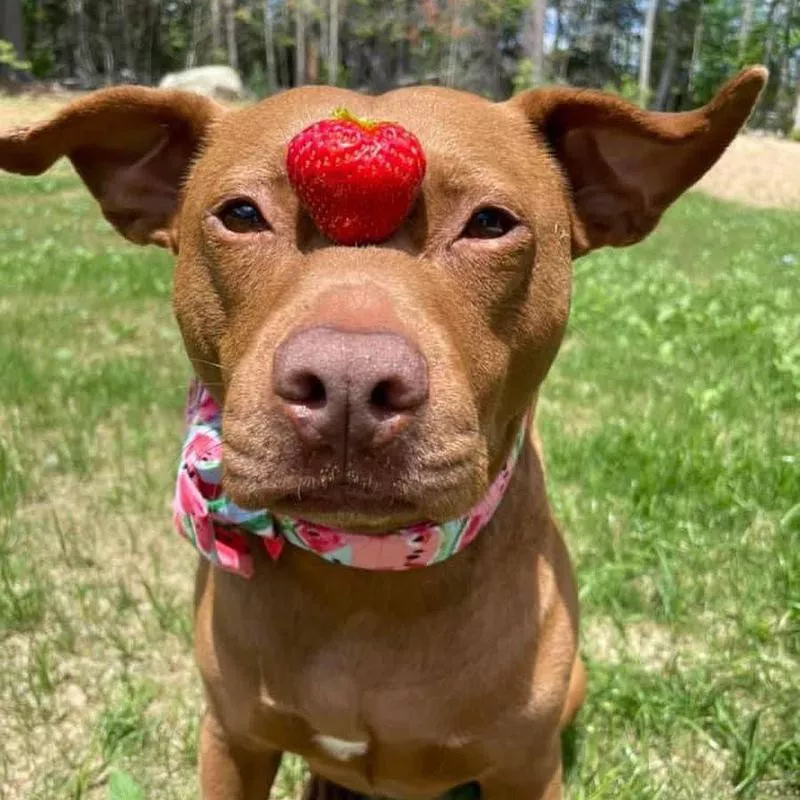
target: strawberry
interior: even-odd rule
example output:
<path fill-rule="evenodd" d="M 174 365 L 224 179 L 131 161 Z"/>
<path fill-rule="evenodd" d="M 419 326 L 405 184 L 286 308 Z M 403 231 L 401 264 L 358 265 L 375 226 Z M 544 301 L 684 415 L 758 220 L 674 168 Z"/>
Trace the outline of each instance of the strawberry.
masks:
<path fill-rule="evenodd" d="M 320 231 L 333 242 L 343 245 L 371 244 L 386 240 L 397 230 L 410 211 L 426 169 L 425 157 L 418 139 L 399 124 L 358 119 L 345 109 L 337 109 L 331 117 L 312 124 L 293 137 L 288 146 L 286 163 L 289 179 L 299 198 Z"/>

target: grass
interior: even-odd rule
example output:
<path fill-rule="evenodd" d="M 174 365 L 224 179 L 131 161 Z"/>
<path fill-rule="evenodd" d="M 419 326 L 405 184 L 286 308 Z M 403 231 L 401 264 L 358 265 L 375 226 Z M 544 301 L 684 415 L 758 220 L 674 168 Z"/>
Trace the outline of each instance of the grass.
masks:
<path fill-rule="evenodd" d="M 797 213 L 746 209 L 695 195 L 680 201 L 654 236 L 635 249 L 599 253 L 577 263 L 574 311 L 565 347 L 545 389 L 539 422 L 545 441 L 552 498 L 574 555 L 582 594 L 583 646 L 590 672 L 590 697 L 572 736 L 569 798 L 800 798 L 800 339 Z M 35 180 L 0 176 L 0 364 L 0 768 L 0 798 L 195 798 L 196 734 L 201 698 L 190 651 L 190 605 L 193 553 L 170 532 L 168 505 L 188 371 L 169 309 L 170 263 L 164 252 L 130 247 L 112 233 L 68 169 Z M 277 797 L 295 797 L 302 770 L 295 761 L 284 770 Z"/>

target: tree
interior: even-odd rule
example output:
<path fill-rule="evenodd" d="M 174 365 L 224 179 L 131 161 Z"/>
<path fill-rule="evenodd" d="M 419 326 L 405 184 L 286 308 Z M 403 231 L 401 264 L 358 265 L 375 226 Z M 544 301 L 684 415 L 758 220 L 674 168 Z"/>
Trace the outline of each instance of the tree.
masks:
<path fill-rule="evenodd" d="M 273 15 L 270 0 L 264 0 L 263 5 L 263 18 L 267 90 L 269 94 L 274 93 L 278 87 L 277 68 L 275 54 L 274 28 Z"/>
<path fill-rule="evenodd" d="M 792 131 L 795 134 L 800 134 L 800 79 L 798 79 L 798 83 L 796 89 L 796 98 Z"/>
<path fill-rule="evenodd" d="M 305 0 L 307 12 L 305 30 L 306 35 L 305 48 L 306 59 L 305 72 L 305 82 L 315 84 L 319 83 L 319 71 L 321 44 L 321 27 L 316 0 Z"/>
<path fill-rule="evenodd" d="M 328 84 L 337 85 L 339 58 L 339 4 L 338 0 L 329 0 L 328 52 L 327 75 Z"/>
<path fill-rule="evenodd" d="M 743 63 L 765 63 L 771 76 L 751 124 L 789 132 L 793 126 L 800 81 L 800 0 L 0 0 L 0 63 L 25 55 L 33 77 L 90 88 L 120 81 L 156 82 L 167 72 L 209 63 L 227 62 L 235 66 L 254 95 L 321 80 L 375 93 L 411 83 L 442 83 L 501 100 L 517 89 L 550 78 L 560 83 L 608 89 L 660 109 L 681 110 L 707 102 L 715 89 Z"/>
<path fill-rule="evenodd" d="M 83 84 L 91 85 L 94 81 L 96 72 L 89 43 L 89 35 L 88 28 L 90 20 L 84 9 L 84 0 L 69 0 L 69 8 L 76 46 L 75 51 L 75 66 L 77 74 Z"/>
<path fill-rule="evenodd" d="M 448 38 L 449 43 L 445 52 L 445 58 L 442 68 L 442 82 L 447 86 L 455 86 L 459 54 L 460 39 L 462 23 L 461 18 L 463 1 L 459 0 L 450 0 L 448 7 L 450 18 Z"/>
<path fill-rule="evenodd" d="M 740 61 L 744 60 L 745 55 L 752 24 L 754 0 L 742 0 L 742 8 L 740 28 L 738 55 Z"/>
<path fill-rule="evenodd" d="M 306 17 L 305 0 L 295 0 L 295 86 L 301 86 L 305 84 L 306 80 Z"/>
<path fill-rule="evenodd" d="M 22 0 L 4 0 L 0 6 L 0 39 L 9 43 L 13 49 L 15 59 L 22 62 L 25 58 L 25 50 L 23 32 Z"/>
<path fill-rule="evenodd" d="M 642 39 L 639 75 L 639 102 L 641 106 L 646 107 L 649 101 L 650 91 L 650 77 L 653 40 L 658 7 L 658 0 L 650 0 L 648 7 Z"/>
<path fill-rule="evenodd" d="M 530 82 L 532 86 L 541 85 L 545 81 L 544 54 L 545 18 L 547 5 L 546 0 L 532 0 L 525 27 L 525 53 L 530 62 Z"/>
<path fill-rule="evenodd" d="M 668 19 L 665 50 L 654 105 L 658 110 L 677 110 L 687 105 L 690 64 L 695 29 L 703 10 L 703 0 L 676 0 L 674 8 L 666 9 Z"/>
<path fill-rule="evenodd" d="M 236 32 L 235 0 L 225 0 L 225 25 L 228 62 L 233 69 L 239 71 L 239 62 Z"/>
<path fill-rule="evenodd" d="M 211 31 L 212 47 L 212 59 L 217 60 L 223 52 L 222 16 L 221 7 L 221 0 L 210 0 Z"/>

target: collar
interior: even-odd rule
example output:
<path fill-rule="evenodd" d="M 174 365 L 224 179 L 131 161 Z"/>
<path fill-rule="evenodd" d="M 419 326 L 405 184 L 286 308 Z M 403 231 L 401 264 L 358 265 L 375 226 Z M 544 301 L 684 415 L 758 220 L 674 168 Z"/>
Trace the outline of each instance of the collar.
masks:
<path fill-rule="evenodd" d="M 187 432 L 180 460 L 173 503 L 173 518 L 178 532 L 191 542 L 204 557 L 220 568 L 250 578 L 254 569 L 250 544 L 253 535 L 260 538 L 273 561 L 278 559 L 286 542 L 314 553 L 329 562 L 370 570 L 399 571 L 427 566 L 443 561 L 464 549 L 488 523 L 502 500 L 526 438 L 529 417 L 527 413 L 505 464 L 483 498 L 463 517 L 443 523 L 423 522 L 377 536 L 349 532 L 271 513 L 267 510 L 249 511 L 239 507 L 225 495 L 222 485 L 222 464 L 221 410 L 202 383 L 195 379 L 190 385 L 186 411 Z"/>

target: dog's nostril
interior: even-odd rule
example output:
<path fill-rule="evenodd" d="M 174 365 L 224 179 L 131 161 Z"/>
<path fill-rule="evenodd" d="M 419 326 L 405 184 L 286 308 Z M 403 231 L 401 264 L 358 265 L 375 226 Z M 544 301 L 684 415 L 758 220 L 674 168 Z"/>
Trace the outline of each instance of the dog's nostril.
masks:
<path fill-rule="evenodd" d="M 327 400 L 327 393 L 323 381 L 315 374 L 311 372 L 298 372 L 282 388 L 281 394 L 284 400 L 317 408 L 324 406 Z"/>
<path fill-rule="evenodd" d="M 407 382 L 397 376 L 379 381 L 373 388 L 370 394 L 369 401 L 371 408 L 375 411 L 392 414 L 407 411 L 411 411 L 418 407 L 423 399 L 421 395 L 426 394 L 421 388 L 412 382 Z"/>
<path fill-rule="evenodd" d="M 391 387 L 389 380 L 385 380 L 378 383 L 373 389 L 371 393 L 369 402 L 375 409 L 383 411 L 386 410 L 394 410 L 392 406 L 390 398 Z"/>

